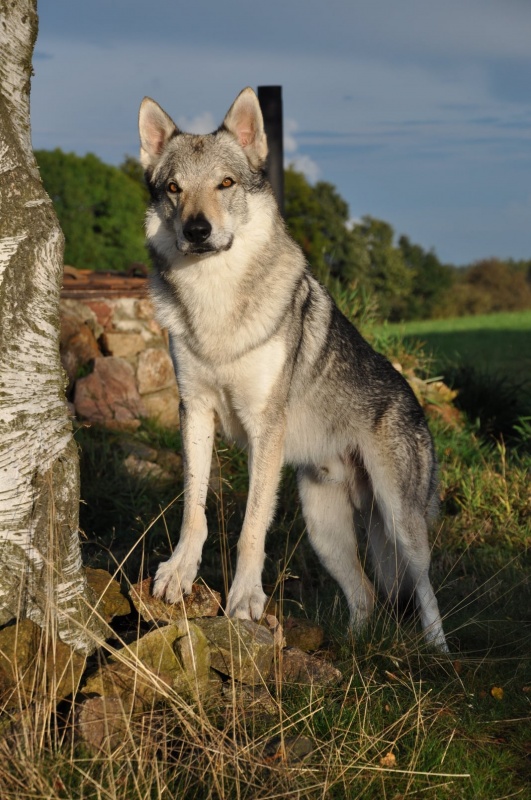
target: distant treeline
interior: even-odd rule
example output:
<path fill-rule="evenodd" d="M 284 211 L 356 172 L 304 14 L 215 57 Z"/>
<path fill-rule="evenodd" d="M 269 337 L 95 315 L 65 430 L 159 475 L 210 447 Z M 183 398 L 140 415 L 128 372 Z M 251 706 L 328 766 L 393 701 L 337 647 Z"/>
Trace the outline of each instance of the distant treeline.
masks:
<path fill-rule="evenodd" d="M 489 257 L 464 268 L 442 264 L 433 250 L 426 250 L 403 234 L 397 241 L 390 223 L 368 216 L 354 223 L 350 220 L 348 205 L 331 183 L 321 181 L 311 185 L 302 174 L 289 167 L 285 174 L 285 216 L 287 226 L 304 251 L 314 271 L 333 294 L 343 294 L 355 289 L 365 292 L 374 298 L 381 316 L 392 321 L 452 316 L 531 308 L 531 261 L 505 261 Z M 140 165 L 134 158 L 128 156 L 120 167 L 109 166 L 92 154 L 82 157 L 57 150 L 35 152 L 45 187 L 53 201 L 65 236 L 65 263 L 77 267 L 105 271 L 123 271 L 134 261 L 146 262 L 148 258 L 144 242 L 143 221 L 148 195 Z"/>

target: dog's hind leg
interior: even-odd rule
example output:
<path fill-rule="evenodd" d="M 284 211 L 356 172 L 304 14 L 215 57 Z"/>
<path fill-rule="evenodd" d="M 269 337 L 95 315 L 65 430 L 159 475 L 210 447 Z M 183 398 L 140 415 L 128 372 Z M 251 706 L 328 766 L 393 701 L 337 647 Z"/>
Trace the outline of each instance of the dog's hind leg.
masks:
<path fill-rule="evenodd" d="M 310 540 L 322 563 L 339 584 L 345 595 L 349 606 L 352 627 L 359 630 L 364 626 L 373 610 L 375 597 L 373 586 L 365 574 L 360 563 L 354 524 L 354 510 L 350 500 L 348 487 L 342 476 L 334 476 L 334 470 L 329 468 L 327 472 L 310 468 L 300 468 L 298 475 L 298 482 L 304 517 Z M 342 472 L 342 466 L 337 464 L 338 472 Z"/>
<path fill-rule="evenodd" d="M 415 594 L 421 623 L 426 641 L 444 653 L 448 651 L 437 601 L 429 577 L 429 570 L 431 557 L 426 519 L 419 509 L 408 509 L 406 517 L 406 511 L 397 501 L 393 504 L 380 500 L 380 505 L 384 522 L 384 537 L 374 537 L 371 545 L 376 559 L 380 559 L 383 566 L 382 573 L 384 582 L 392 573 L 392 559 L 396 566 L 396 591 L 393 595 L 394 585 L 390 585 L 392 599 L 399 593 L 408 590 Z"/>
<path fill-rule="evenodd" d="M 384 522 L 380 510 L 371 492 L 370 501 L 363 507 L 362 514 L 363 522 L 367 535 L 367 545 L 374 573 L 375 584 L 380 593 L 384 595 L 390 604 L 398 607 L 405 606 L 412 598 L 415 587 L 411 585 L 408 579 L 407 566 L 399 549 L 396 545 L 395 540 L 387 535 Z"/>

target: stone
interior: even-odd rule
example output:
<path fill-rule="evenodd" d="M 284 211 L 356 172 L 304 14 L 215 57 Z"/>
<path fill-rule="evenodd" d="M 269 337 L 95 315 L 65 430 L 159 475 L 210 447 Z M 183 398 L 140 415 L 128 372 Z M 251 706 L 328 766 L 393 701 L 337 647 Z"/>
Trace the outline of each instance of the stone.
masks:
<path fill-rule="evenodd" d="M 61 327 L 67 329 L 70 325 L 78 328 L 83 324 L 87 324 L 93 333 L 95 338 L 98 339 L 102 332 L 102 328 L 98 321 L 97 317 L 89 305 L 78 300 L 70 299 L 61 299 L 60 304 L 60 309 Z"/>
<path fill-rule="evenodd" d="M 79 686 L 86 662 L 86 658 L 58 639 L 53 639 L 35 623 L 27 618 L 0 630 L 0 697 L 5 708 L 19 707 L 23 697 L 27 703 L 34 699 L 52 698 L 57 702 L 76 692 Z"/>
<path fill-rule="evenodd" d="M 142 395 L 153 393 L 171 387 L 176 387 L 176 379 L 172 361 L 170 355 L 166 350 L 159 348 L 148 348 L 139 354 L 137 369 L 137 381 L 139 393 Z"/>
<path fill-rule="evenodd" d="M 266 742 L 263 753 L 266 762 L 294 762 L 302 760 L 312 752 L 315 748 L 314 742 L 306 736 L 298 735 L 292 736 L 276 736 Z"/>
<path fill-rule="evenodd" d="M 145 408 L 147 417 L 158 423 L 161 427 L 174 430 L 178 428 L 180 423 L 179 414 L 179 394 L 176 385 L 157 392 L 143 395 L 142 398 L 143 407 Z"/>
<path fill-rule="evenodd" d="M 82 367 L 101 355 L 98 344 L 96 340 L 95 331 L 98 326 L 90 309 L 75 301 L 62 301 L 60 309 L 60 350 L 61 362 L 69 380 L 68 391 L 70 391 Z"/>
<path fill-rule="evenodd" d="M 112 331 L 106 331 L 102 337 L 102 346 L 105 353 L 111 356 L 128 359 L 136 357 L 146 346 L 144 339 L 140 333 L 136 332 L 131 332 L 127 333 Z"/>
<path fill-rule="evenodd" d="M 140 425 L 140 417 L 145 417 L 147 413 L 136 386 L 134 371 L 128 362 L 123 359 L 114 357 L 104 357 L 95 359 L 93 373 L 78 380 L 75 388 L 74 403 L 77 414 L 91 422 L 115 429 L 134 430 Z"/>
<path fill-rule="evenodd" d="M 86 306 L 89 307 L 95 316 L 99 324 L 104 330 L 110 327 L 112 322 L 112 318 L 114 311 L 114 305 L 112 301 L 101 298 L 99 299 L 90 299 L 85 302 Z"/>
<path fill-rule="evenodd" d="M 130 703 L 119 697 L 96 696 L 87 699 L 78 707 L 76 716 L 75 729 L 77 736 L 83 740 L 90 748 L 96 751 L 105 750 L 114 750 L 121 746 L 129 735 L 131 711 Z"/>
<path fill-rule="evenodd" d="M 138 300 L 135 298 L 122 297 L 114 301 L 114 309 L 113 320 L 115 324 L 119 323 L 126 320 L 136 320 L 137 316 Z"/>
<path fill-rule="evenodd" d="M 153 462 L 157 461 L 159 452 L 157 449 L 132 437 L 120 437 L 120 447 L 126 455 L 133 455 L 140 459 Z"/>
<path fill-rule="evenodd" d="M 120 585 L 107 570 L 86 567 L 85 570 L 88 584 L 94 591 L 98 599 L 96 608 L 98 613 L 104 618 L 106 622 L 110 622 L 114 617 L 120 616 L 124 616 L 130 613 L 131 607 L 129 600 L 123 595 Z"/>
<path fill-rule="evenodd" d="M 145 298 L 137 299 L 136 309 L 135 309 L 137 318 L 150 322 L 155 317 L 155 311 L 153 303 L 149 299 Z"/>
<path fill-rule="evenodd" d="M 185 618 L 191 619 L 202 617 L 216 617 L 221 607 L 221 596 L 219 592 L 210 589 L 202 584 L 193 584 L 191 594 L 185 596 L 181 602 L 174 604 L 168 603 L 164 600 L 153 597 L 152 592 L 153 579 L 150 577 L 130 587 L 130 598 L 135 608 L 146 622 L 172 623 Z"/>
<path fill-rule="evenodd" d="M 194 622 L 203 632 L 208 640 L 211 651 L 211 664 L 212 668 L 243 683 L 252 685 L 263 682 L 269 675 L 273 660 L 275 647 L 273 637 L 265 628 L 250 620 L 236 620 L 225 617 L 218 617 L 209 619 L 198 619 Z"/>
<path fill-rule="evenodd" d="M 267 613 L 267 605 L 266 610 L 260 622 L 260 624 L 270 631 L 273 637 L 274 644 L 277 649 L 283 649 L 286 645 L 286 641 L 282 624 L 279 621 L 276 615 L 272 613 Z"/>
<path fill-rule="evenodd" d="M 280 678 L 282 682 L 324 686 L 336 684 L 342 680 L 342 673 L 328 661 L 309 654 L 295 647 L 288 647 L 283 650 L 279 665 L 280 669 Z"/>
<path fill-rule="evenodd" d="M 233 681 L 229 681 L 222 684 L 222 697 L 224 702 L 232 709 L 236 708 L 239 711 L 249 712 L 262 717 L 265 715 L 270 717 L 279 715 L 279 705 L 265 686 L 261 685 L 250 685 L 240 684 Z"/>
<path fill-rule="evenodd" d="M 291 617 L 284 619 L 284 634 L 287 646 L 295 647 L 308 652 L 316 650 L 322 645 L 324 638 L 324 631 L 321 626 L 307 619 Z"/>
<path fill-rule="evenodd" d="M 133 454 L 129 454 L 124 461 L 124 466 L 129 475 L 154 481 L 167 483 L 173 480 L 172 474 L 164 470 L 159 464 L 146 460 L 140 458 Z"/>
<path fill-rule="evenodd" d="M 146 634 L 134 643 L 115 652 L 110 661 L 89 678 L 83 688 L 85 694 L 93 693 L 104 696 L 112 696 L 146 707 L 174 691 L 181 696 L 199 698 L 210 686 L 210 651 L 205 634 L 193 622 L 183 622 L 158 628 Z"/>

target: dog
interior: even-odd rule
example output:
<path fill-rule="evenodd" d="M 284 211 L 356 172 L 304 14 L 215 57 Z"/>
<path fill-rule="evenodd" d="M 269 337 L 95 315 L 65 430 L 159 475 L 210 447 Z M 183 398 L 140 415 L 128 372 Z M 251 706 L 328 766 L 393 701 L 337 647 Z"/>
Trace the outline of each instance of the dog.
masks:
<path fill-rule="evenodd" d="M 298 469 L 298 485 L 308 536 L 320 559 L 345 593 L 354 630 L 364 627 L 375 603 L 375 588 L 360 565 L 354 511 L 362 516 L 377 586 L 393 603 L 410 594 L 414 595 L 426 641 L 443 652 L 447 647 L 437 602 L 429 577 L 430 555 L 427 526 L 437 507 L 437 467 L 432 440 L 422 410 L 407 382 L 382 355 L 375 352 L 337 308 L 327 290 L 312 276 L 301 249 L 288 235 L 264 171 L 267 143 L 259 101 L 251 88 L 241 91 L 218 129 L 209 135 L 184 134 L 154 100 L 144 97 L 139 113 L 140 156 L 151 198 L 146 217 L 147 241 L 154 267 L 150 288 L 159 321 L 169 332 L 171 353 L 179 388 L 184 470 L 184 511 L 179 541 L 170 559 L 158 566 L 152 594 L 174 604 L 191 591 L 207 534 L 205 507 L 217 415 L 226 436 L 248 447 L 249 487 L 245 516 L 238 545 L 237 565 L 226 608 L 229 617 L 260 619 L 266 600 L 262 585 L 266 533 L 273 518 L 282 465 L 289 462 Z"/>

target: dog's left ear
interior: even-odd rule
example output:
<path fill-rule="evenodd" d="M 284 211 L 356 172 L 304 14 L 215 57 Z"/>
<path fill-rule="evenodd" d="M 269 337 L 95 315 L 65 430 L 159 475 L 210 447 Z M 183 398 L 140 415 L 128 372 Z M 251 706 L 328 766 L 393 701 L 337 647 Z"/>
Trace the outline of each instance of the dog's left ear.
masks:
<path fill-rule="evenodd" d="M 233 134 L 243 149 L 251 165 L 257 168 L 263 165 L 267 156 L 267 141 L 264 129 L 263 118 L 258 99 L 255 92 L 248 86 L 238 96 L 229 110 L 223 122 L 223 127 Z"/>

